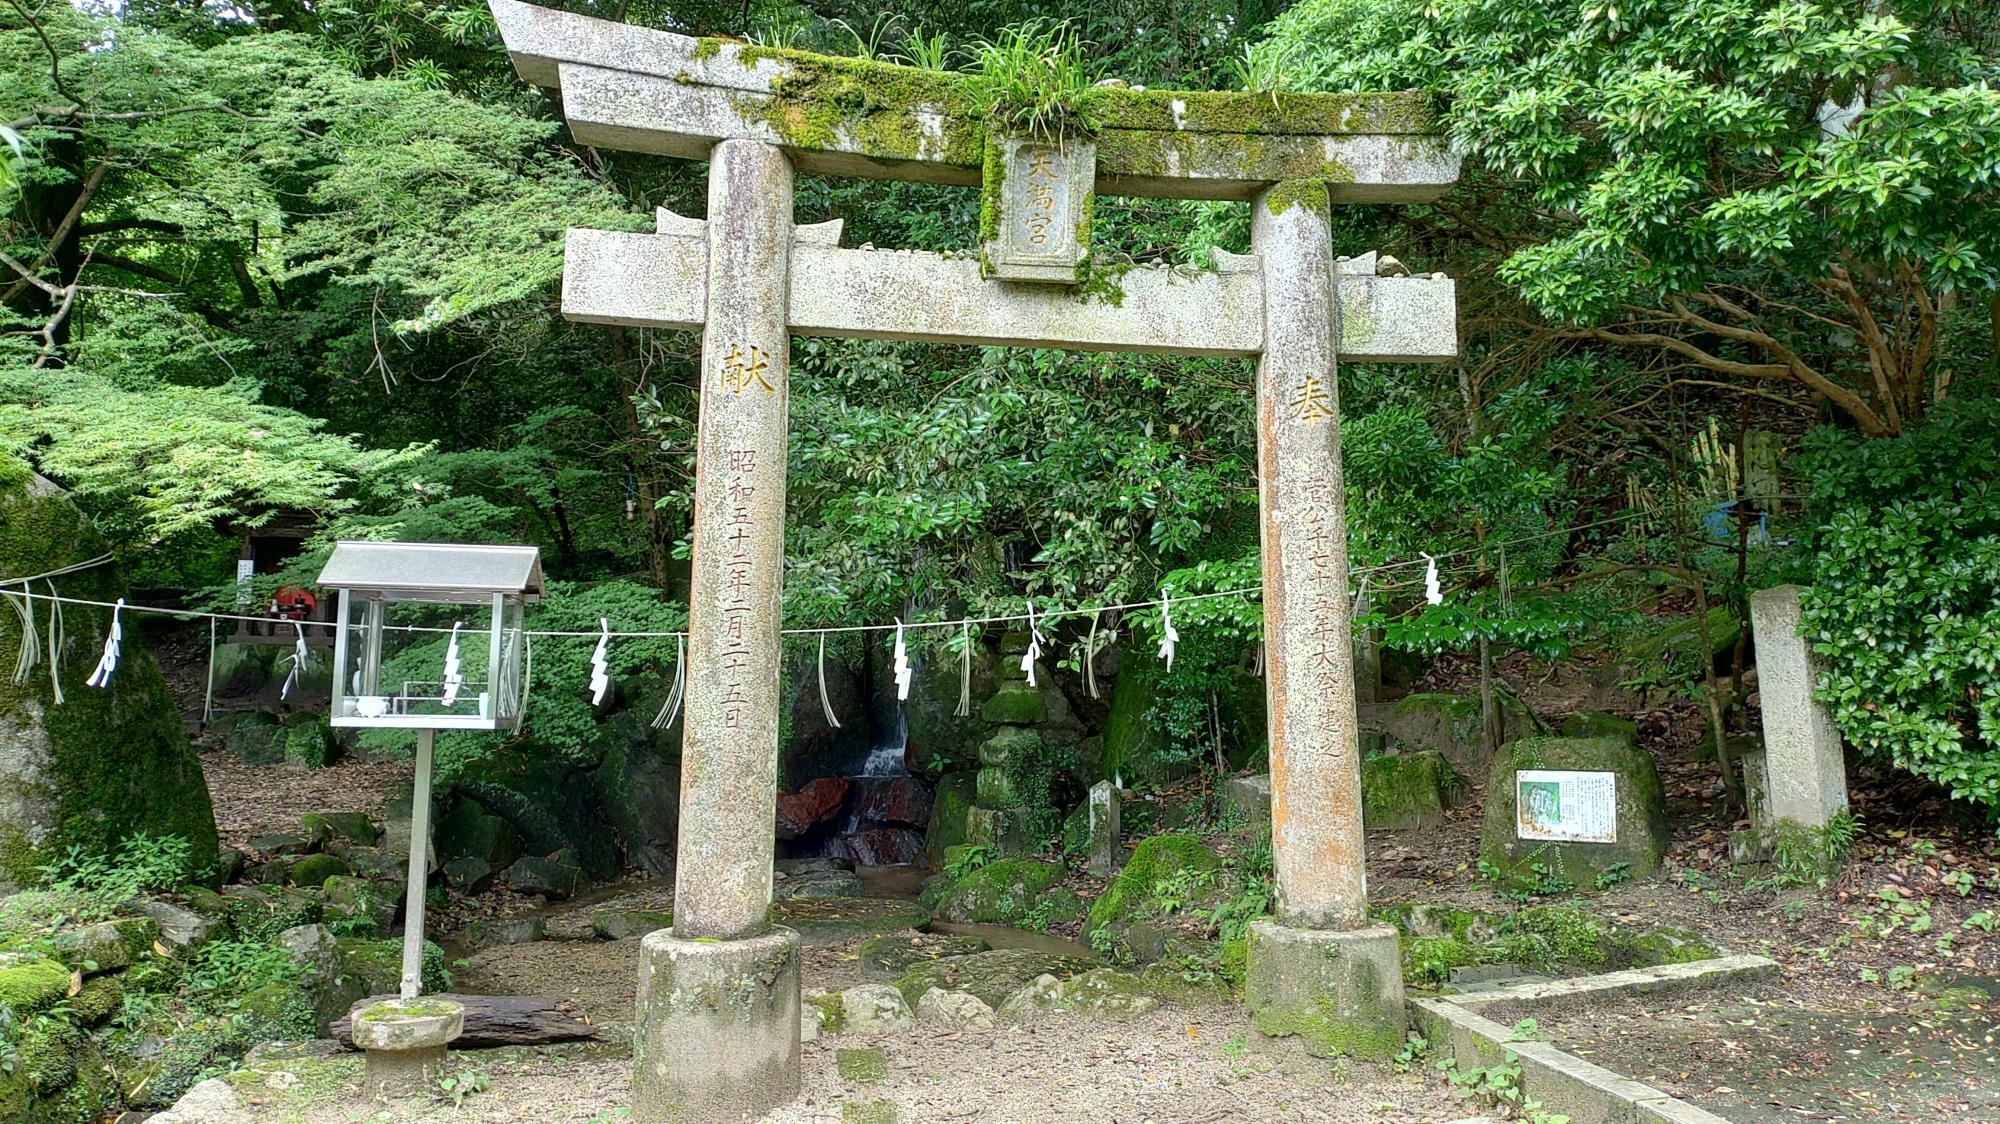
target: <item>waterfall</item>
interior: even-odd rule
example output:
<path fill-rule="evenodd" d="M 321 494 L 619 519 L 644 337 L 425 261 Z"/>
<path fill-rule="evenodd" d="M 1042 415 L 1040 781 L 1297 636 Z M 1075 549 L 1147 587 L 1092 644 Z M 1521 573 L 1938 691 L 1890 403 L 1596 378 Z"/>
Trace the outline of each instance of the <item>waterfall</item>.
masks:
<path fill-rule="evenodd" d="M 883 743 L 872 747 L 861 769 L 860 777 L 891 777 L 907 775 L 905 756 L 907 745 L 907 728 L 902 709 L 899 705 L 896 711 L 896 724 Z"/>

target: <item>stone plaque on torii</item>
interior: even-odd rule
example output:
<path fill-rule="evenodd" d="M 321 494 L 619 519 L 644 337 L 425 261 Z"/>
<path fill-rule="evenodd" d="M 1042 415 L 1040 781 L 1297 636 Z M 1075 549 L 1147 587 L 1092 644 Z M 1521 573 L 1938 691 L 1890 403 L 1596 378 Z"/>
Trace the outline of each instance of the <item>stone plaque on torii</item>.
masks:
<path fill-rule="evenodd" d="M 753 1119 L 798 1093 L 799 961 L 796 935 L 768 923 L 774 848 L 789 348 L 791 335 L 1255 357 L 1277 918 L 1253 926 L 1245 997 L 1261 1030 L 1304 1036 L 1312 1049 L 1388 1056 L 1403 1040 L 1397 933 L 1367 918 L 1336 376 L 1338 361 L 1442 362 L 1457 357 L 1454 286 L 1446 277 L 1376 276 L 1374 255 L 1336 259 L 1329 238 L 1329 204 L 1431 200 L 1455 182 L 1458 162 L 1433 132 L 1421 95 L 1286 95 L 1097 89 L 1085 94 L 1092 135 L 1059 141 L 989 134 L 959 75 L 676 35 L 500 0 L 488 0 L 519 74 L 559 91 L 574 138 L 586 144 L 710 161 L 707 220 L 660 213 L 654 234 L 569 230 L 562 307 L 571 320 L 702 331 L 690 633 L 674 926 L 644 938 L 639 968 L 634 1118 L 642 1121 Z M 839 248 L 839 222 L 796 227 L 791 219 L 794 171 L 980 187 L 981 243 L 976 257 Z M 1253 208 L 1251 255 L 1217 254 L 1217 269 L 1093 268 L 1089 259 L 1092 193 L 1247 201 Z"/>

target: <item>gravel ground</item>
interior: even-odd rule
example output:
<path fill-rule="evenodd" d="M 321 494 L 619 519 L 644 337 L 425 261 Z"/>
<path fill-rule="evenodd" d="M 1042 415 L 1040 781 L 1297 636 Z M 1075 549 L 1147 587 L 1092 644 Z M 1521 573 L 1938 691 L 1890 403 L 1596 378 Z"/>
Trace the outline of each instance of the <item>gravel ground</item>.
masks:
<path fill-rule="evenodd" d="M 847 1108 L 887 1101 L 903 1122 L 955 1121 L 970 1124 L 1216 1124 L 1220 1122 L 1303 1121 L 1440 1124 L 1466 1115 L 1434 1076 L 1310 1058 L 1290 1043 L 1260 1041 L 1239 1012 L 1228 1008 L 1192 1010 L 1170 1006 L 1128 1021 L 1059 1014 L 1034 1024 L 988 1032 L 872 1038 L 836 1035 L 805 1046 L 802 1098 L 766 1119 L 767 1124 L 818 1124 L 841 1121 Z M 244 1087 L 255 1119 L 293 1124 L 359 1124 L 364 1121 L 488 1122 L 533 1120 L 545 1124 L 611 1124 L 630 1100 L 630 1062 L 570 1048 L 454 1054 L 455 1069 L 484 1072 L 491 1085 L 455 1106 L 443 1099 L 384 1107 L 368 1103 L 360 1093 L 358 1058 L 319 1064 L 294 1086 L 289 1075 Z M 869 1083 L 845 1083 L 836 1071 L 836 1050 L 879 1045 L 888 1057 L 888 1077 Z"/>

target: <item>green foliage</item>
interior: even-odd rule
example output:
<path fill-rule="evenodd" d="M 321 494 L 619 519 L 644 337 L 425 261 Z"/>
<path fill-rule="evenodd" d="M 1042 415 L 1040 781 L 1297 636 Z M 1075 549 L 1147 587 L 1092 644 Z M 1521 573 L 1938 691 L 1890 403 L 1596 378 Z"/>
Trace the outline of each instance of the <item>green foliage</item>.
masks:
<path fill-rule="evenodd" d="M 1451 95 L 1445 118 L 1454 144 L 1470 155 L 1468 180 L 1486 199 L 1483 241 L 1501 244 L 1499 278 L 1552 323 L 1630 326 L 1600 341 L 1674 351 L 1720 375 L 1794 380 L 1830 401 L 1872 435 L 1894 434 L 1941 396 L 1952 366 L 1928 343 L 1906 350 L 1892 340 L 1936 337 L 1939 296 L 1954 289 L 1990 292 L 2000 277 L 2000 229 L 1990 185 L 2000 160 L 2000 93 L 1991 84 L 1997 25 L 1990 5 L 1951 0 L 1899 5 L 1747 4 L 1726 0 L 1598 5 L 1577 9 L 1521 0 L 1306 0 L 1277 20 L 1272 36 L 1304 89 L 1427 89 Z M 1841 331 L 1863 338 L 1873 353 L 1855 363 Z"/>
<path fill-rule="evenodd" d="M 1074 29 L 1067 23 L 1033 21 L 1002 30 L 996 37 L 975 44 L 968 88 L 979 111 L 1003 130 L 1052 140 L 1093 131 L 1077 105 L 1078 97 L 1094 84 L 1086 51 Z"/>
<path fill-rule="evenodd" d="M 304 970 L 285 948 L 262 938 L 237 938 L 208 941 L 192 957 L 182 982 L 188 994 L 204 1008 L 219 1012 L 231 1011 L 244 999 L 260 988 L 275 984 L 289 984 L 300 978 Z"/>
<path fill-rule="evenodd" d="M 949 881 L 955 883 L 961 881 L 974 872 L 990 864 L 996 856 L 990 847 L 977 844 L 966 844 L 951 848 L 942 872 Z"/>
<path fill-rule="evenodd" d="M 1822 666 L 1816 695 L 1829 704 L 1841 731 L 1856 747 L 1943 784 L 1952 794 L 2000 814 L 2000 492 L 1992 468 L 2000 456 L 2000 400 L 1948 402 L 1924 425 L 1893 441 L 1858 442 L 1824 428 L 1809 435 L 1801 461 L 1812 485 L 1811 587 L 1802 597 L 1803 627 Z"/>
<path fill-rule="evenodd" d="M 125 903 L 142 894 L 173 889 L 184 882 L 190 868 L 190 843 L 179 836 L 155 836 L 142 832 L 126 837 L 113 855 L 95 854 L 73 843 L 36 871 L 47 891 L 74 904 L 76 920 L 96 920 L 108 917 Z"/>

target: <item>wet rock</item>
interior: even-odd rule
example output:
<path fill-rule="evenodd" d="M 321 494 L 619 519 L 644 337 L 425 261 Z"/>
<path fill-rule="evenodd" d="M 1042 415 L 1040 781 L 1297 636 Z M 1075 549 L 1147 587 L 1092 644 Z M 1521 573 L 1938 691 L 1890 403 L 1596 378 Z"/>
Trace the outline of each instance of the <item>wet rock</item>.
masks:
<path fill-rule="evenodd" d="M 888 934 L 870 938 L 860 944 L 858 955 L 864 974 L 895 980 L 916 965 L 950 957 L 970 955 L 987 950 L 988 943 L 976 937 L 918 932 Z"/>
<path fill-rule="evenodd" d="M 860 778 L 856 781 L 852 811 L 864 822 L 887 825 L 899 825 L 921 829 L 928 825 L 932 804 L 932 794 L 929 786 L 914 776 Z"/>
<path fill-rule="evenodd" d="M 930 912 L 918 903 L 888 898 L 845 898 L 815 899 L 795 898 L 773 904 L 771 921 L 797 930 L 805 947 L 827 947 L 858 938 L 916 928 L 930 921 Z"/>
<path fill-rule="evenodd" d="M 774 882 L 774 900 L 781 901 L 797 898 L 826 898 L 859 897 L 864 894 L 864 886 L 858 877 L 846 870 L 832 869 L 788 875 Z"/>
<path fill-rule="evenodd" d="M 969 992 L 932 988 L 919 999 L 916 1012 L 919 1020 L 926 1025 L 949 1031 L 992 1029 L 998 1025 L 995 1009 Z"/>
<path fill-rule="evenodd" d="M 931 816 L 925 838 L 925 847 L 918 859 L 932 868 L 940 864 L 946 848 L 968 842 L 969 818 L 975 798 L 976 773 L 967 771 L 944 774 L 939 780 L 934 794 Z"/>
<path fill-rule="evenodd" d="M 906 999 L 896 987 L 884 984 L 865 984 L 841 991 L 841 1004 L 844 1028 L 848 1033 L 861 1034 L 902 1033 L 915 1029 L 915 1018 Z"/>
<path fill-rule="evenodd" d="M 656 876 L 671 877 L 675 855 L 675 826 L 679 823 L 681 725 L 678 721 L 666 729 L 654 730 L 649 723 L 664 701 L 664 694 L 643 691 L 636 706 L 605 721 L 605 754 L 589 778 L 597 800 L 625 848 L 627 862 Z"/>
<path fill-rule="evenodd" d="M 810 832 L 821 824 L 829 823 L 836 819 L 852 790 L 853 782 L 847 778 L 821 777 L 810 782 L 797 792 L 781 794 L 777 797 L 776 812 L 777 838 L 781 840 L 795 839 Z"/>
<path fill-rule="evenodd" d="M 787 876 L 828 871 L 852 871 L 855 865 L 851 859 L 833 856 L 806 856 L 794 858 L 779 859 L 774 862 L 774 870 Z"/>
<path fill-rule="evenodd" d="M 922 854 L 924 843 L 923 836 L 913 829 L 891 827 L 867 828 L 849 834 L 837 841 L 858 866 L 902 865 L 914 862 Z"/>

